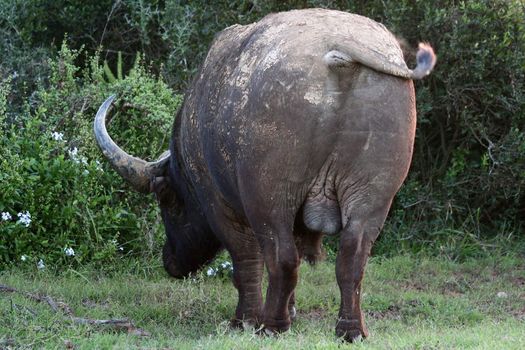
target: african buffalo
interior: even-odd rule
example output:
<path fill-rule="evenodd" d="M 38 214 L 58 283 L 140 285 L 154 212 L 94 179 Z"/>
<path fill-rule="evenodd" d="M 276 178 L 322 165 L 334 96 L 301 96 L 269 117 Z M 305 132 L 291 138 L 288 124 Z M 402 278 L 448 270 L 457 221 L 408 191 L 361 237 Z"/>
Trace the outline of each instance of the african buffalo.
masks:
<path fill-rule="evenodd" d="M 301 257 L 314 261 L 319 257 L 322 234 L 341 234 L 335 272 L 342 297 L 335 333 L 350 341 L 368 336 L 360 306 L 360 290 L 367 258 L 384 222 L 393 198 L 406 176 L 411 161 L 416 123 L 415 95 L 412 80 L 427 76 L 436 62 L 431 46 L 420 43 L 415 70 L 408 69 L 396 38 L 382 25 L 362 16 L 332 10 L 308 9 L 272 14 L 255 23 L 228 27 L 216 36 L 174 122 L 169 152 L 154 162 L 147 162 L 127 154 L 112 141 L 105 128 L 105 118 L 114 98 L 110 97 L 99 109 L 94 125 L 97 142 L 114 169 L 138 191 L 155 193 L 159 203 L 167 237 L 163 252 L 164 267 L 171 276 L 181 278 L 203 267 L 223 248 L 230 253 L 234 267 L 233 282 L 240 296 L 234 318 L 239 326 L 248 321 L 268 333 L 287 331 L 295 314 L 294 294 Z M 264 306 L 261 289 L 264 265 L 268 269 L 269 283 Z"/>

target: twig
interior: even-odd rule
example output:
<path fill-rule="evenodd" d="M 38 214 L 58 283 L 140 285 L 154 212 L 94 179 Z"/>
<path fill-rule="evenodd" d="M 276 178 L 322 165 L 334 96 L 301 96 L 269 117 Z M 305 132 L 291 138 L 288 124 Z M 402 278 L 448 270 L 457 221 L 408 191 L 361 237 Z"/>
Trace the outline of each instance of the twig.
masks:
<path fill-rule="evenodd" d="M 5 339 L 0 339 L 0 347 L 2 350 L 5 346 L 6 348 L 9 347 L 15 346 L 17 345 L 16 341 L 12 338 L 7 338 Z"/>
<path fill-rule="evenodd" d="M 122 106 L 122 109 L 136 109 L 144 112 L 148 112 L 147 108 L 144 107 L 139 105 L 133 104 L 128 102 L 124 102 Z"/>
<path fill-rule="evenodd" d="M 40 302 L 44 302 L 48 304 L 55 313 L 61 310 L 68 315 L 72 315 L 72 311 L 70 307 L 66 304 L 62 302 L 55 302 L 54 299 L 46 295 L 41 295 L 17 290 L 17 289 L 4 285 L 0 285 L 0 291 L 3 292 L 19 293 L 35 301 Z"/>
<path fill-rule="evenodd" d="M 0 291 L 5 292 L 17 292 L 17 290 L 11 287 L 9 287 L 4 285 L 0 285 Z"/>
<path fill-rule="evenodd" d="M 121 2 L 121 0 L 117 0 L 113 5 L 108 15 L 101 37 L 99 45 L 101 47 L 106 33 L 107 27 L 115 10 L 117 9 Z"/>
<path fill-rule="evenodd" d="M 76 324 L 84 324 L 102 326 L 110 326 L 116 329 L 121 330 L 126 330 L 128 333 L 143 336 L 147 336 L 151 335 L 147 332 L 134 326 L 130 320 L 126 319 L 111 319 L 107 320 L 91 319 L 76 317 L 71 317 L 71 321 Z"/>
<path fill-rule="evenodd" d="M 68 320 L 76 324 L 83 324 L 110 327 L 119 330 L 125 330 L 127 333 L 141 336 L 151 336 L 148 332 L 136 327 L 129 319 L 112 319 L 104 320 L 84 318 L 75 316 L 72 309 L 65 303 L 56 301 L 51 297 L 47 295 L 37 294 L 21 291 L 9 286 L 0 284 L 0 292 L 13 293 L 18 293 L 34 301 L 47 303 L 56 314 L 60 311 L 66 316 Z"/>

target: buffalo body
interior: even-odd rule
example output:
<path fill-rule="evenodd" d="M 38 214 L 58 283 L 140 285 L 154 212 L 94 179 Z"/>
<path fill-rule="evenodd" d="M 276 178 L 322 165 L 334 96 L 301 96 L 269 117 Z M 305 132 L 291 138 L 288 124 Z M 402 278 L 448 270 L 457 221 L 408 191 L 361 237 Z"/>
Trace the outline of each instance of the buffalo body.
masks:
<path fill-rule="evenodd" d="M 205 265 L 224 247 L 230 254 L 234 268 L 233 281 L 239 293 L 239 301 L 235 315 L 236 324 L 247 322 L 262 326 L 267 333 L 287 330 L 295 313 L 294 298 L 298 267 L 302 257 L 314 263 L 321 255 L 321 239 L 323 235 L 340 234 L 340 243 L 336 266 L 337 281 L 341 292 L 341 305 L 335 332 L 349 341 L 367 335 L 359 302 L 362 278 L 367 258 L 384 222 L 393 198 L 406 176 L 411 161 L 416 121 L 415 97 L 412 79 L 420 79 L 431 71 L 435 58 L 431 48 L 424 45 L 419 48 L 417 68 L 407 69 L 398 41 L 383 26 L 367 18 L 338 11 L 311 9 L 269 15 L 257 23 L 229 27 L 217 35 L 174 123 L 169 155 L 151 164 L 129 156 L 115 145 L 102 127 L 110 99 L 101 108 L 94 127 L 100 144 L 116 170 L 139 190 L 156 192 L 167 234 L 163 255 L 165 269 L 174 277 L 184 277 Z M 265 265 L 268 272 L 269 284 L 264 304 L 261 292 L 261 281 Z"/>

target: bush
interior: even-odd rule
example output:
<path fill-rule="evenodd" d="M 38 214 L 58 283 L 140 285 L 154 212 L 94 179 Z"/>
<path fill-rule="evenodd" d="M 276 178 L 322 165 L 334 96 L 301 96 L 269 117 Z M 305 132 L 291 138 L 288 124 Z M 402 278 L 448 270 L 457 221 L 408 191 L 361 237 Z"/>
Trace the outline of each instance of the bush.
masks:
<path fill-rule="evenodd" d="M 120 255 L 146 251 L 143 246 L 151 246 L 158 237 L 158 214 L 152 199 L 136 194 L 124 185 L 121 179 L 110 169 L 94 141 L 92 125 L 96 109 L 107 96 L 114 92 L 127 102 L 120 106 L 130 105 L 138 109 L 134 111 L 121 107 L 109 132 L 134 154 L 154 156 L 167 148 L 167 137 L 171 123 L 181 100 L 160 80 L 152 76 L 139 59 L 127 76 L 109 83 L 97 56 L 90 58 L 88 67 L 81 69 L 74 64 L 80 53 L 63 44 L 58 58 L 49 63 L 51 74 L 48 87 L 37 90 L 33 105 L 26 104 L 22 113 L 8 116 L 6 105 L 11 81 L 5 81 L 0 90 L 0 108 L 2 160 L 0 164 L 0 211 L 4 215 L 0 221 L 0 265 L 12 262 L 36 262 L 42 260 L 46 265 L 55 266 L 91 261 L 100 264 L 108 262 Z"/>
<path fill-rule="evenodd" d="M 453 257 L 472 255 L 491 250 L 494 245 L 512 246 L 522 235 L 525 218 L 525 138 L 523 134 L 525 126 L 525 21 L 525 10 L 520 0 L 416 1 L 366 1 L 312 0 L 264 1 L 142 0 L 103 1 L 87 5 L 79 1 L 7 0 L 0 2 L 0 50 L 3 54 L 0 75 L 1 79 L 12 78 L 4 85 L 4 99 L 2 148 L 9 160 L 19 157 L 15 173 L 24 175 L 17 181 L 29 184 L 27 176 L 41 173 L 24 164 L 30 159 L 53 161 L 46 151 L 64 145 L 55 151 L 63 155 L 64 164 L 70 161 L 67 151 L 75 146 L 88 161 L 87 166 L 101 157 L 91 137 L 91 122 L 95 109 L 106 96 L 115 92 L 126 98 L 110 128 L 110 133 L 130 152 L 144 157 L 158 155 L 165 146 L 172 117 L 180 101 L 172 98 L 173 92 L 151 75 L 159 74 L 170 87 L 181 91 L 187 86 L 206 54 L 215 33 L 232 24 L 253 22 L 270 12 L 309 7 L 326 7 L 362 14 L 383 23 L 413 48 L 422 40 L 430 41 L 438 55 L 438 65 L 429 77 L 417 83 L 418 125 L 413 161 L 408 179 L 395 200 L 386 226 L 376 247 L 378 254 L 395 254 L 399 249 L 419 251 L 426 249 Z M 95 227 L 105 221 L 119 232 L 119 239 L 142 244 L 147 221 L 154 222 L 156 213 L 137 195 L 129 193 L 111 171 L 106 171 L 89 190 L 99 188 L 109 199 L 98 202 L 97 208 L 109 207 L 107 217 L 115 209 L 134 208 L 123 215 L 128 222 L 98 218 Z M 7 196 L 2 193 L 1 209 L 14 214 L 37 207 L 38 201 L 17 193 Z M 66 32 L 71 50 L 63 49 L 60 57 L 52 60 Z M 50 136 L 53 131 L 62 132 L 68 143 L 51 142 Z M 78 211 L 77 223 L 91 228 L 84 211 Z M 150 112 L 148 119 L 156 127 L 143 128 L 145 111 Z M 49 235 L 63 229 L 43 223 Z M 410 67 L 414 64 L 413 52 L 406 52 Z M 108 239 L 110 227 L 97 228 Z M 35 229 L 41 217 L 31 212 Z M 88 186 L 83 179 L 73 192 Z M 18 195 L 20 203 L 5 199 Z M 1 186 L 17 192 L 3 181 Z M 7 85 L 12 89 L 10 95 L 5 92 Z M 16 216 L 10 223 L 12 230 L 16 221 Z M 18 155 L 17 146 L 26 153 Z M 22 135 L 34 138 L 25 141 Z M 149 144 L 145 139 L 158 140 Z M 70 243 L 62 242 L 61 249 Z"/>

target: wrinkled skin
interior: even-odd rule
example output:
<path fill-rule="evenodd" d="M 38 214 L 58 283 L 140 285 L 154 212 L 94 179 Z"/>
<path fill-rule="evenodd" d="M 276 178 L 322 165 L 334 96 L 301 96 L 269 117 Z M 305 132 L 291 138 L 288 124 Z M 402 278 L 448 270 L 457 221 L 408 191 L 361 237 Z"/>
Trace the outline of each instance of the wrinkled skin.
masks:
<path fill-rule="evenodd" d="M 175 183 L 183 173 L 187 182 L 187 189 L 204 215 L 197 220 L 209 223 L 210 237 L 215 235 L 232 256 L 234 268 L 234 283 L 239 292 L 239 301 L 235 318 L 259 323 L 271 331 L 286 331 L 290 326 L 288 303 L 296 285 L 300 254 L 295 243 L 294 223 L 297 216 L 306 218 L 312 229 L 341 235 L 336 271 L 341 293 L 341 306 L 336 330 L 338 335 L 351 339 L 368 335 L 358 301 L 364 269 L 371 247 L 385 219 L 393 197 L 406 175 L 411 158 L 415 124 L 414 92 L 411 81 L 379 73 L 360 65 L 333 73 L 314 56 L 280 60 L 267 67 L 261 62 L 272 53 L 262 53 L 258 41 L 268 29 L 251 30 L 245 27 L 234 27 L 222 33 L 216 41 L 186 100 L 173 132 L 172 155 L 177 155 L 178 163 L 172 164 Z M 262 305 L 261 284 L 264 263 L 270 276 L 266 305 Z M 305 43 L 313 54 L 327 50 Z M 334 81 L 333 91 L 322 91 L 330 80 Z M 254 61 L 253 68 L 245 75 L 246 65 Z M 315 83 L 321 87 L 308 95 Z M 163 218 L 168 227 L 173 216 Z"/>
<path fill-rule="evenodd" d="M 173 128 L 169 166 L 151 182 L 151 189 L 158 198 L 167 234 L 163 255 L 165 268 L 174 277 L 183 277 L 205 265 L 223 247 L 230 253 L 234 267 L 233 282 L 240 295 L 233 324 L 247 323 L 259 326 L 268 334 L 289 329 L 294 312 L 294 294 L 301 257 L 313 263 L 322 256 L 321 241 L 323 234 L 340 234 L 340 242 L 336 265 L 336 275 L 341 294 L 341 303 L 336 329 L 336 335 L 352 341 L 368 335 L 360 305 L 361 284 L 367 259 L 386 217 L 393 198 L 406 176 L 412 155 L 416 118 L 414 90 L 397 42 L 383 27 L 367 19 L 336 11 L 306 10 L 272 15 L 255 24 L 229 27 L 217 36 L 200 71 L 187 94 Z M 265 304 L 260 291 L 264 265 L 268 272 L 269 282 Z M 366 58 L 372 55 L 369 62 L 377 61 L 387 68 L 368 68 Z M 322 55 L 334 49 L 339 50 L 328 60 Z M 348 57 L 358 57 L 358 61 L 348 63 Z M 342 59 L 339 51 L 347 53 Z"/>

